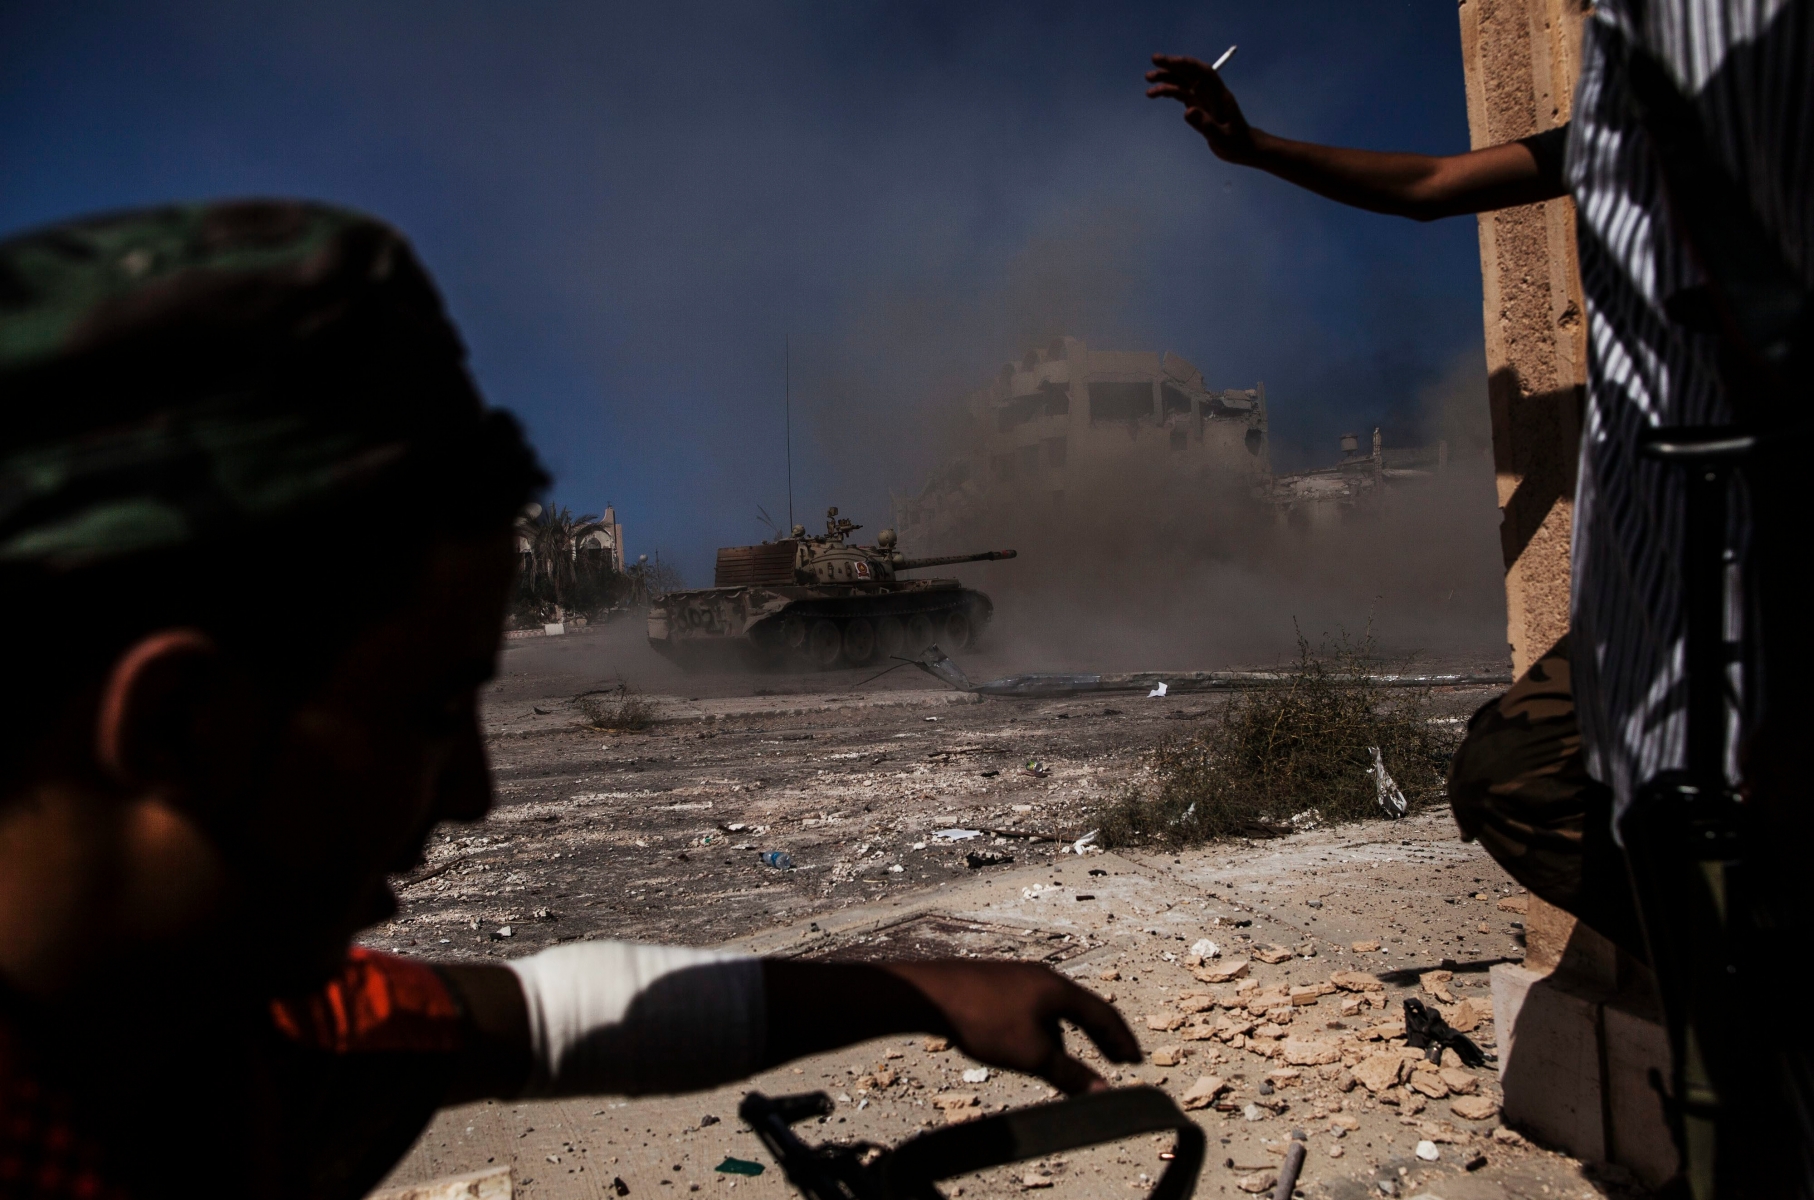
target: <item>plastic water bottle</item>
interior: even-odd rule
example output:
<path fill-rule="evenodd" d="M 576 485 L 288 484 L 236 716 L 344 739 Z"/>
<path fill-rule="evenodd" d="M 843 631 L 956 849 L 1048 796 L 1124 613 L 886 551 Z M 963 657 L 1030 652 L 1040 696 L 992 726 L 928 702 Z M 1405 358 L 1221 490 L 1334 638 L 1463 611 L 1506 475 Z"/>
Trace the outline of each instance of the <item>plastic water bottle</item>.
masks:
<path fill-rule="evenodd" d="M 790 870 L 794 868 L 794 863 L 790 855 L 784 851 L 772 850 L 761 853 L 760 860 L 763 865 L 780 870 Z"/>

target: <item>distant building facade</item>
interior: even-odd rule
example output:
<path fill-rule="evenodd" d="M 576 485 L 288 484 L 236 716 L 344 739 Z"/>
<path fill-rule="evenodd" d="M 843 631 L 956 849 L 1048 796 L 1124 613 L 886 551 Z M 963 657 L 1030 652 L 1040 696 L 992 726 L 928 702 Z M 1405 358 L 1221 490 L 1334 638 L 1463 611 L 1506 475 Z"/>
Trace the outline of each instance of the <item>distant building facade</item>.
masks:
<path fill-rule="evenodd" d="M 903 542 L 920 552 L 961 540 L 978 513 L 1036 515 L 1042 510 L 1062 520 L 1068 494 L 1079 500 L 1130 489 L 1181 499 L 1262 488 L 1271 479 L 1265 389 L 1211 390 L 1197 367 L 1174 353 L 1094 350 L 1068 336 L 1002 366 L 995 379 L 966 398 L 972 430 L 970 451 L 938 468 L 918 494 L 894 497 L 894 518 Z"/>

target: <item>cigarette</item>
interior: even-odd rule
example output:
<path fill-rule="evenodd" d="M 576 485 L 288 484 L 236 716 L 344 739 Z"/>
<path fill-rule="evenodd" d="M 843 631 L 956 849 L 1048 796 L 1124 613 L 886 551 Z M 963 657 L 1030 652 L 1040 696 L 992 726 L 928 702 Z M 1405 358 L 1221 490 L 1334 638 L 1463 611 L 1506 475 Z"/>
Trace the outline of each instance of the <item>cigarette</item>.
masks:
<path fill-rule="evenodd" d="M 1239 46 L 1232 45 L 1212 64 L 1211 71 L 1219 71 L 1234 55 Z"/>

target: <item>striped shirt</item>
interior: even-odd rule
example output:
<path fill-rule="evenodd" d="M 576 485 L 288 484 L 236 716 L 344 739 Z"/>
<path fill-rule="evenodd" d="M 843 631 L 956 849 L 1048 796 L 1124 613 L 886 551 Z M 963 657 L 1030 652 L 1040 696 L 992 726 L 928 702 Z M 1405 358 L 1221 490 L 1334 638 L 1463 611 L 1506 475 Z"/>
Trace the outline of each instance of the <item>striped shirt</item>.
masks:
<path fill-rule="evenodd" d="M 1717 370 L 1718 339 L 1688 332 L 1665 317 L 1663 305 L 1674 293 L 1704 282 L 1669 214 L 1649 140 L 1628 108 L 1618 38 L 1643 46 L 1669 71 L 1700 113 L 1712 152 L 1748 193 L 1756 213 L 1804 281 L 1814 286 L 1814 197 L 1809 174 L 1814 161 L 1813 0 L 1602 0 L 1588 21 L 1564 171 L 1577 204 L 1580 270 L 1589 317 L 1589 378 L 1575 514 L 1572 619 L 1576 692 L 1592 773 L 1613 788 L 1620 812 L 1655 773 L 1685 765 L 1683 495 L 1674 469 L 1637 457 L 1640 436 L 1650 426 L 1727 424 L 1732 418 Z M 1734 485 L 1731 539 L 1741 565 L 1730 578 L 1728 636 L 1741 639 L 1748 523 L 1742 481 Z M 1741 660 L 1733 671 L 1732 745 L 1735 749 L 1754 717 Z"/>

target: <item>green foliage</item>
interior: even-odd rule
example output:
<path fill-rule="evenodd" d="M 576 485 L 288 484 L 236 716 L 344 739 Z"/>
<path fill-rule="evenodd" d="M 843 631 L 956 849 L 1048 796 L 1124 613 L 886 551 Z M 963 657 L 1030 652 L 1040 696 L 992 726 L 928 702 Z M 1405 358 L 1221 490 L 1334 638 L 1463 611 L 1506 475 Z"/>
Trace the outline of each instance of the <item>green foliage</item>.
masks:
<path fill-rule="evenodd" d="M 1319 821 L 1348 821 L 1382 816 L 1369 750 L 1375 746 L 1413 810 L 1443 797 L 1452 740 L 1429 722 L 1430 698 L 1427 689 L 1388 689 L 1368 677 L 1377 670 L 1368 640 L 1354 646 L 1345 639 L 1317 654 L 1300 635 L 1298 659 L 1276 687 L 1237 695 L 1215 724 L 1191 738 L 1161 746 L 1152 753 L 1147 777 L 1118 796 L 1099 814 L 1104 842 L 1109 845 L 1156 843 L 1174 847 L 1221 837 L 1289 833 L 1292 817 L 1312 810 Z"/>
<path fill-rule="evenodd" d="M 566 616 L 595 612 L 623 601 L 631 592 L 631 581 L 616 570 L 611 554 L 599 548 L 582 546 L 588 535 L 605 527 L 596 514 L 574 516 L 568 508 L 547 507 L 532 518 L 518 520 L 517 535 L 527 545 L 517 583 L 512 615 L 518 623 L 538 623 L 554 619 L 557 608 Z"/>

